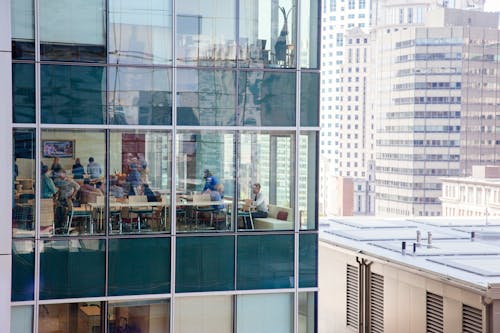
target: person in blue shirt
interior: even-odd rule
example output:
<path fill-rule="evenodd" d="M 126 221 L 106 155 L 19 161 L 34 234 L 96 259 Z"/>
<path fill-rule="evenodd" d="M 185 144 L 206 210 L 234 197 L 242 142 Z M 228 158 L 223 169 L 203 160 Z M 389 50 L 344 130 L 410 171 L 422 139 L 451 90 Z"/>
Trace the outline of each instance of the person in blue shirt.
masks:
<path fill-rule="evenodd" d="M 223 193 L 224 189 L 224 185 L 221 183 L 217 183 L 219 184 L 215 185 L 215 189 L 214 191 L 210 191 L 210 195 L 211 201 L 221 202 L 223 199 L 224 194 Z M 216 205 L 212 205 L 212 208 L 216 211 L 220 211 L 224 209 L 224 204 L 221 203 Z"/>
<path fill-rule="evenodd" d="M 100 177 L 102 173 L 102 170 L 100 165 L 96 162 L 95 162 L 93 157 L 89 157 L 88 161 L 89 161 L 88 165 L 87 166 L 87 174 L 89 175 L 90 179 L 96 179 Z"/>
<path fill-rule="evenodd" d="M 219 182 L 217 178 L 214 176 L 212 174 L 209 169 L 205 169 L 204 172 L 204 174 L 205 184 L 203 189 L 202 192 L 206 192 L 208 190 L 212 191 L 216 191 L 216 186 Z"/>

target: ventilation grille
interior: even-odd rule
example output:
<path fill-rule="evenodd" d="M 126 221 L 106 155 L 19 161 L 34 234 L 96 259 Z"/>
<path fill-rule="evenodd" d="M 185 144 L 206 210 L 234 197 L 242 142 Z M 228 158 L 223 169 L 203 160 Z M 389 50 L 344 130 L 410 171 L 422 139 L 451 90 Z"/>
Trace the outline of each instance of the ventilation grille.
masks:
<path fill-rule="evenodd" d="M 370 323 L 370 332 L 375 333 L 384 333 L 384 280 L 383 276 L 372 272 L 370 274 L 370 297 L 369 301 L 370 311 L 369 315 Z"/>
<path fill-rule="evenodd" d="M 426 333 L 443 333 L 443 297 L 429 292 L 427 292 L 426 297 Z"/>
<path fill-rule="evenodd" d="M 482 311 L 476 308 L 468 306 L 464 304 L 462 308 L 462 321 L 463 333 L 482 333 Z"/>
<path fill-rule="evenodd" d="M 347 298 L 346 302 L 347 306 L 347 311 L 346 325 L 358 329 L 358 302 L 359 296 L 358 271 L 358 267 L 350 265 L 347 265 L 346 285 L 347 289 Z"/>

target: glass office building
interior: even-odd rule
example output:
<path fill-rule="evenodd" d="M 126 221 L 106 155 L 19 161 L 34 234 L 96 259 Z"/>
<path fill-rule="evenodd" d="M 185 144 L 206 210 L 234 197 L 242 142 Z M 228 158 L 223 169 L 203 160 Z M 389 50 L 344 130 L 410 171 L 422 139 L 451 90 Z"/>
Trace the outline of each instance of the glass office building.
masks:
<path fill-rule="evenodd" d="M 13 156 L 0 166 L 6 189 L 0 208 L 3 219 L 0 236 L 0 279 L 0 321 L 15 333 L 34 332 L 316 332 L 317 262 L 317 173 L 319 92 L 318 39 L 319 10 L 317 0 L 161 0 L 18 0 L 0 2 L 0 68 L 3 78 L 0 88 L 3 120 L 0 125 L 3 156 Z M 268 215 L 259 214 L 265 206 Z"/>

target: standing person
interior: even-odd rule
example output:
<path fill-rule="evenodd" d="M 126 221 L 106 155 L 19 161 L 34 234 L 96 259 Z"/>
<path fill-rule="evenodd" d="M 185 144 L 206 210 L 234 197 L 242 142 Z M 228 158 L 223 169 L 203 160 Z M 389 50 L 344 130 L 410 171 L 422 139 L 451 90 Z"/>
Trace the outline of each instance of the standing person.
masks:
<path fill-rule="evenodd" d="M 54 174 L 55 173 L 57 169 L 58 170 L 62 169 L 62 167 L 60 163 L 60 158 L 58 157 L 54 157 L 53 162 L 51 166 L 51 170 Z"/>
<path fill-rule="evenodd" d="M 74 180 L 75 179 L 83 179 L 85 173 L 83 165 L 81 163 L 79 158 L 77 158 L 76 157 L 75 162 L 72 167 L 72 172 Z"/>
<path fill-rule="evenodd" d="M 41 197 L 46 199 L 48 198 L 52 198 L 57 191 L 57 189 L 52 179 L 48 174 L 49 170 L 48 166 L 44 164 L 41 167 Z"/>
<path fill-rule="evenodd" d="M 211 201 L 214 201 L 219 202 L 223 200 L 224 193 L 223 195 L 224 188 L 224 185 L 221 183 L 217 183 L 219 184 L 215 185 L 215 191 L 210 191 L 210 195 Z M 224 204 L 220 204 L 216 205 L 213 205 L 214 210 L 219 211 L 224 209 Z"/>
<path fill-rule="evenodd" d="M 216 190 L 215 186 L 219 183 L 218 179 L 214 176 L 212 174 L 209 169 L 205 169 L 204 172 L 204 174 L 205 184 L 203 189 L 202 192 L 212 191 L 216 191 Z"/>
<path fill-rule="evenodd" d="M 91 179 L 97 179 L 101 176 L 102 172 L 101 166 L 96 162 L 95 162 L 93 157 L 89 157 L 88 161 L 89 161 L 88 165 L 87 166 L 87 173 Z"/>
<path fill-rule="evenodd" d="M 73 206 L 73 200 L 76 196 L 81 186 L 73 180 L 67 177 L 64 170 L 59 169 L 55 174 L 54 184 L 58 187 L 59 190 L 57 194 L 56 207 L 55 227 L 60 230 L 64 226 L 66 218 L 71 211 Z"/>

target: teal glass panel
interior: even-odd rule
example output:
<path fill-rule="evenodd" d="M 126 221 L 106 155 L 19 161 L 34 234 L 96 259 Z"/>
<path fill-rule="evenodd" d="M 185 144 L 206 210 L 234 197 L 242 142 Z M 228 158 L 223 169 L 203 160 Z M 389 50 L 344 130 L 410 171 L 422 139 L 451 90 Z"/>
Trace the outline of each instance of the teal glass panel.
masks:
<path fill-rule="evenodd" d="M 209 291 L 234 290 L 234 238 L 230 236 L 215 236 L 213 237 L 178 237 L 177 242 L 176 265 L 176 292 L 196 292 Z"/>
<path fill-rule="evenodd" d="M 15 241 L 12 244 L 12 284 L 11 297 L 12 301 L 26 301 L 34 299 L 34 263 L 35 259 L 34 252 L 34 241 L 22 240 Z"/>
<path fill-rule="evenodd" d="M 108 72 L 108 97 L 110 124 L 147 125 L 171 125 L 172 99 L 172 70 L 160 68 L 109 67 Z"/>
<path fill-rule="evenodd" d="M 109 244 L 109 254 L 108 291 L 109 295 L 126 295 L 143 294 L 166 293 L 170 293 L 170 238 L 136 238 L 134 239 L 110 239 Z"/>
<path fill-rule="evenodd" d="M 35 123 L 35 71 L 34 64 L 25 64 L 17 63 L 12 65 L 12 81 L 13 103 L 13 121 L 16 123 Z"/>
<path fill-rule="evenodd" d="M 103 124 L 105 120 L 106 76 L 104 67 L 49 65 L 41 65 L 41 114 L 43 123 L 66 124 Z"/>
<path fill-rule="evenodd" d="M 231 126 L 235 126 L 236 108 L 235 98 L 236 92 L 236 80 L 234 71 L 212 70 L 179 69 L 177 72 L 177 125 Z"/>
<path fill-rule="evenodd" d="M 70 240 L 44 241 L 43 246 L 40 252 L 40 299 L 74 298 L 83 297 L 93 297 L 104 296 L 105 278 L 105 240 L 87 239 Z"/>
<path fill-rule="evenodd" d="M 320 78 L 319 73 L 313 72 L 302 72 L 301 77 L 301 90 L 300 113 L 300 118 L 301 126 L 311 126 L 315 127 L 319 126 L 319 94 Z"/>
<path fill-rule="evenodd" d="M 11 25 L 12 47 L 12 59 L 34 60 L 35 56 L 34 41 L 34 0 L 16 0 L 14 1 L 10 1 L 11 9 Z"/>
<path fill-rule="evenodd" d="M 317 287 L 318 258 L 318 239 L 317 234 L 300 234 L 299 239 L 299 288 Z"/>
<path fill-rule="evenodd" d="M 257 71 L 243 71 L 240 75 L 238 98 L 238 102 L 240 110 L 239 123 L 248 126 L 295 126 L 296 118 L 296 76 L 295 72 Z"/>
<path fill-rule="evenodd" d="M 237 289 L 241 290 L 256 289 L 294 288 L 294 239 L 293 235 L 253 235 L 251 236 L 238 236 L 237 261 Z"/>

